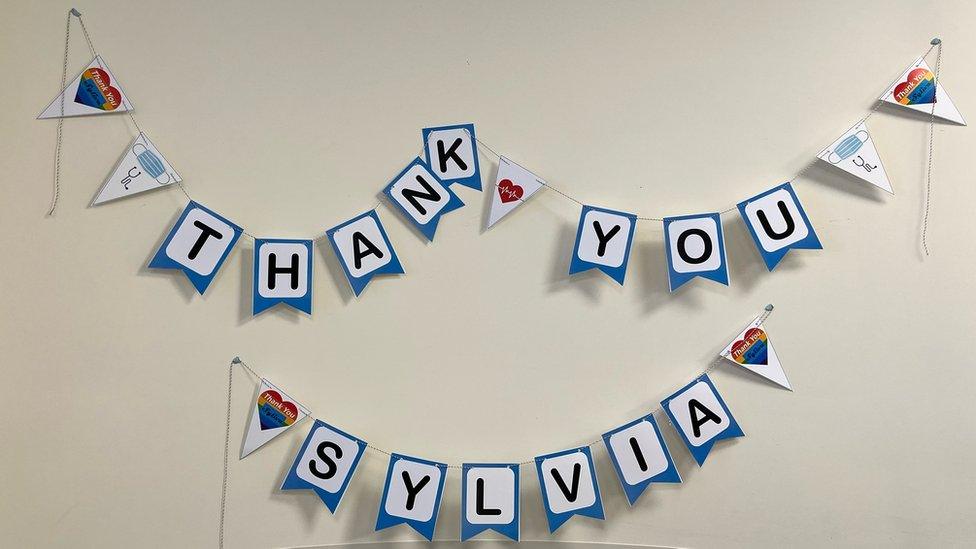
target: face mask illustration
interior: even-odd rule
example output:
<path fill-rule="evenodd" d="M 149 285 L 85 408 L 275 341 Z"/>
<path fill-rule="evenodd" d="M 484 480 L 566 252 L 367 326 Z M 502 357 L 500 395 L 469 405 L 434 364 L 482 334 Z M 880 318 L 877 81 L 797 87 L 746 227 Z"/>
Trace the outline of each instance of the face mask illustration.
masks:
<path fill-rule="evenodd" d="M 827 159 L 831 164 L 836 164 L 849 157 L 858 151 L 866 141 L 868 137 L 868 132 L 864 130 L 861 130 L 849 136 L 840 142 L 834 150 L 828 155 Z"/>
<path fill-rule="evenodd" d="M 158 184 L 165 185 L 171 182 L 172 178 L 171 174 L 167 173 L 165 168 L 159 157 L 155 154 L 142 143 L 136 143 L 131 150 L 136 154 L 137 160 L 143 170 L 156 180 Z M 160 179 L 165 175 L 165 180 Z"/>

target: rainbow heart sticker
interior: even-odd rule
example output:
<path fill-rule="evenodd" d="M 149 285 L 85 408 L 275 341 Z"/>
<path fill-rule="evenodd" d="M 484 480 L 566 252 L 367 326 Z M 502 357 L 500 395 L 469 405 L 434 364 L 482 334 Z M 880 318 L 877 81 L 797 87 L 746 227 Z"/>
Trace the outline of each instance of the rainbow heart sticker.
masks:
<path fill-rule="evenodd" d="M 257 403 L 257 408 L 260 421 L 261 430 L 275 429 L 290 426 L 296 421 L 298 413 L 298 409 L 295 403 L 284 400 L 279 392 L 272 390 L 267 390 L 260 394 Z"/>
<path fill-rule="evenodd" d="M 905 81 L 898 84 L 892 92 L 895 99 L 900 104 L 905 105 L 926 104 L 935 102 L 935 94 L 936 90 L 933 72 L 925 68 L 916 68 L 908 73 Z"/>
<path fill-rule="evenodd" d="M 768 364 L 768 343 L 766 334 L 761 328 L 749 328 L 745 333 L 742 340 L 736 341 L 731 348 L 731 357 L 740 364 L 764 365 Z"/>
<path fill-rule="evenodd" d="M 91 67 L 82 73 L 76 94 L 75 101 L 77 103 L 107 111 L 116 110 L 121 104 L 121 92 L 116 88 L 110 85 L 111 79 L 106 71 L 96 67 Z"/>

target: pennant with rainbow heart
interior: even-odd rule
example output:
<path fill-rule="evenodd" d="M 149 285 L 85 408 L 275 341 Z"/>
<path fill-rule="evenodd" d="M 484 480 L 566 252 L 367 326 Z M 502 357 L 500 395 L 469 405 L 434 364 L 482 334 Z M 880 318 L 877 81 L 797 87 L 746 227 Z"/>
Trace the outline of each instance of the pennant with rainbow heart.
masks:
<path fill-rule="evenodd" d="M 262 378 L 241 451 L 241 460 L 245 457 L 307 417 L 311 412 L 267 380 Z"/>
<path fill-rule="evenodd" d="M 721 356 L 734 363 L 782 387 L 792 391 L 791 385 L 783 369 L 778 356 L 763 326 L 764 319 L 768 316 L 764 313 L 755 319 L 722 351 Z"/>

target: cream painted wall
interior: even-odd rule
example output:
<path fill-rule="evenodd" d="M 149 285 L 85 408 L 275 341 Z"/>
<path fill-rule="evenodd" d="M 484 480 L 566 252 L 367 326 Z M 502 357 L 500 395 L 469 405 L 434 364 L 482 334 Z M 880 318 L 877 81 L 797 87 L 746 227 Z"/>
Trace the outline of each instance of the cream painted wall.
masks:
<path fill-rule="evenodd" d="M 251 243 L 242 240 L 205 296 L 196 296 L 183 276 L 144 267 L 186 201 L 175 187 L 92 209 L 85 207 L 134 131 L 123 115 L 66 121 L 61 202 L 55 217 L 47 217 L 56 121 L 34 121 L 59 84 L 66 2 L 3 2 L 0 11 L 2 245 L 0 338 L 7 414 L 2 424 L 0 523 L 4 547 L 205 547 L 216 545 L 228 360 L 237 354 L 326 419 L 386 449 L 442 460 L 513 460 L 571 447 L 638 416 L 695 374 L 768 301 L 778 306 L 767 325 L 796 390 L 791 394 L 724 367 L 713 377 L 748 436 L 719 446 L 700 471 L 668 430 L 684 485 L 655 487 L 629 509 L 602 447 L 595 449 L 608 520 L 574 519 L 550 539 L 691 547 L 962 546 L 973 540 L 975 426 L 968 408 L 976 378 L 968 347 L 973 335 L 973 129 L 938 124 L 929 258 L 918 252 L 928 126 L 925 118 L 883 109 L 870 123 L 897 193 L 891 197 L 818 165 L 796 185 L 826 249 L 792 253 L 774 273 L 767 273 L 738 218 L 726 215 L 732 287 L 699 282 L 669 296 L 660 226 L 641 223 L 625 288 L 599 276 L 566 277 L 579 208 L 549 191 L 485 234 L 483 195 L 460 188 L 466 207 L 444 217 L 435 242 L 428 246 L 384 204 L 379 210 L 409 274 L 375 282 L 359 300 L 352 298 L 329 250 L 316 249 L 313 317 L 278 310 L 250 317 Z M 260 236 L 309 237 L 374 205 L 378 191 L 419 149 L 422 126 L 473 121 L 485 142 L 589 203 L 656 215 L 716 210 L 785 180 L 863 113 L 883 87 L 939 34 L 945 41 L 942 80 L 965 116 L 976 119 L 976 5 L 970 2 L 507 3 L 389 2 L 88 2 L 80 3 L 96 45 L 133 99 L 141 124 L 183 176 L 190 194 Z M 372 532 L 386 463 L 381 455 L 368 453 L 336 518 L 311 494 L 276 490 L 309 426 L 305 424 L 230 467 L 227 547 L 263 548 L 419 539 L 408 528 Z M 549 540 L 534 470 L 523 470 L 524 539 Z M 459 481 L 451 472 L 436 537 L 448 541 L 458 535 Z M 239 446 L 254 385 L 242 374 L 233 388 L 232 452 Z M 89 59 L 76 25 L 68 65 L 73 74 Z M 496 164 L 482 156 L 487 180 Z"/>

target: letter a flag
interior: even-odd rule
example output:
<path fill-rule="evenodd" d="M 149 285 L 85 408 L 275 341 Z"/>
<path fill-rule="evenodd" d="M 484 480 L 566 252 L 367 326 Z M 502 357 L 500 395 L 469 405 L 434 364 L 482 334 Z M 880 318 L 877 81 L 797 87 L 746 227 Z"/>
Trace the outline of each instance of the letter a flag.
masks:
<path fill-rule="evenodd" d="M 371 210 L 328 230 L 326 234 L 341 265 L 344 273 L 355 295 L 359 296 L 373 277 L 378 274 L 403 274 L 404 270 L 375 210 Z"/>
<path fill-rule="evenodd" d="M 856 177 L 864 180 L 888 192 L 893 193 L 887 174 L 864 120 L 842 134 L 836 141 L 819 153 L 818 158 Z"/>
<path fill-rule="evenodd" d="M 432 173 L 427 165 L 418 156 L 382 190 L 401 213 L 405 217 L 426 237 L 428 241 L 432 241 L 441 216 L 446 213 L 458 209 L 464 205 L 445 183 Z"/>
<path fill-rule="evenodd" d="M 500 464 L 466 463 L 462 465 L 461 506 L 461 541 L 465 541 L 487 530 L 493 530 L 515 541 L 519 541 L 520 525 L 519 492 L 520 478 L 520 468 L 518 464 Z"/>
<path fill-rule="evenodd" d="M 182 270 L 200 294 L 204 293 L 243 231 L 240 227 L 196 202 L 191 201 L 187 206 L 149 264 L 149 268 Z"/>
<path fill-rule="evenodd" d="M 762 325 L 764 315 L 760 315 L 745 329 L 722 351 L 721 355 L 729 360 L 758 375 L 765 378 L 782 387 L 793 391 L 769 338 Z"/>
<path fill-rule="evenodd" d="M 553 533 L 574 515 L 579 515 L 604 520 L 605 516 L 590 447 L 581 447 L 551 454 L 536 457 L 535 461 L 550 532 Z"/>
<path fill-rule="evenodd" d="M 613 430 L 603 435 L 605 444 L 629 503 L 633 505 L 651 483 L 680 483 L 681 479 L 655 420 L 652 414 Z"/>
<path fill-rule="evenodd" d="M 934 116 L 965 126 L 966 122 L 944 89 L 941 82 L 935 83 L 935 76 L 923 58 L 919 58 L 914 64 L 904 71 L 903 75 L 880 97 L 879 101 L 901 106 L 927 114 L 932 114 L 934 102 Z"/>
<path fill-rule="evenodd" d="M 334 515 L 354 474 L 368 443 L 316 419 L 282 485 L 280 490 L 313 490 L 317 495 Z"/>
<path fill-rule="evenodd" d="M 310 412 L 268 381 L 262 378 L 261 383 L 242 446 L 241 455 L 242 459 L 308 416 Z"/>
<path fill-rule="evenodd" d="M 684 284 L 697 276 L 715 281 L 725 285 L 729 285 L 729 276 L 720 213 L 663 218 L 665 247 L 668 263 L 669 287 L 672 292 Z"/>
<path fill-rule="evenodd" d="M 573 254 L 568 274 L 573 274 L 597 268 L 623 286 L 636 224 L 636 215 L 588 206 L 583 206 L 580 218 Z"/>
<path fill-rule="evenodd" d="M 738 204 L 738 209 L 750 232 L 768 269 L 772 271 L 790 249 L 822 249 L 822 246 L 790 183 L 787 182 Z"/>
<path fill-rule="evenodd" d="M 661 405 L 699 466 L 703 465 L 714 443 L 719 440 L 745 436 L 708 376 L 703 375 L 664 400 Z"/>
<path fill-rule="evenodd" d="M 140 132 L 124 151 L 121 158 L 91 203 L 92 206 L 106 202 L 163 187 L 182 180 L 180 176 L 165 159 L 155 146 L 144 133 Z"/>
<path fill-rule="evenodd" d="M 271 239 L 255 239 L 254 246 L 253 303 L 252 309 L 254 316 L 279 303 L 283 303 L 307 314 L 311 314 L 312 301 L 312 240 Z"/>
<path fill-rule="evenodd" d="M 445 480 L 447 465 L 394 453 L 391 457 L 375 528 L 376 531 L 405 523 L 425 537 L 428 541 L 432 541 Z"/>
<path fill-rule="evenodd" d="M 489 216 L 486 228 L 490 228 L 503 217 L 524 203 L 534 194 L 544 186 L 545 182 L 524 168 L 505 157 L 500 156 Z"/>
<path fill-rule="evenodd" d="M 102 114 L 128 111 L 132 108 L 120 85 L 100 56 L 96 56 L 88 65 L 44 110 L 37 118 L 42 119 Z"/>

